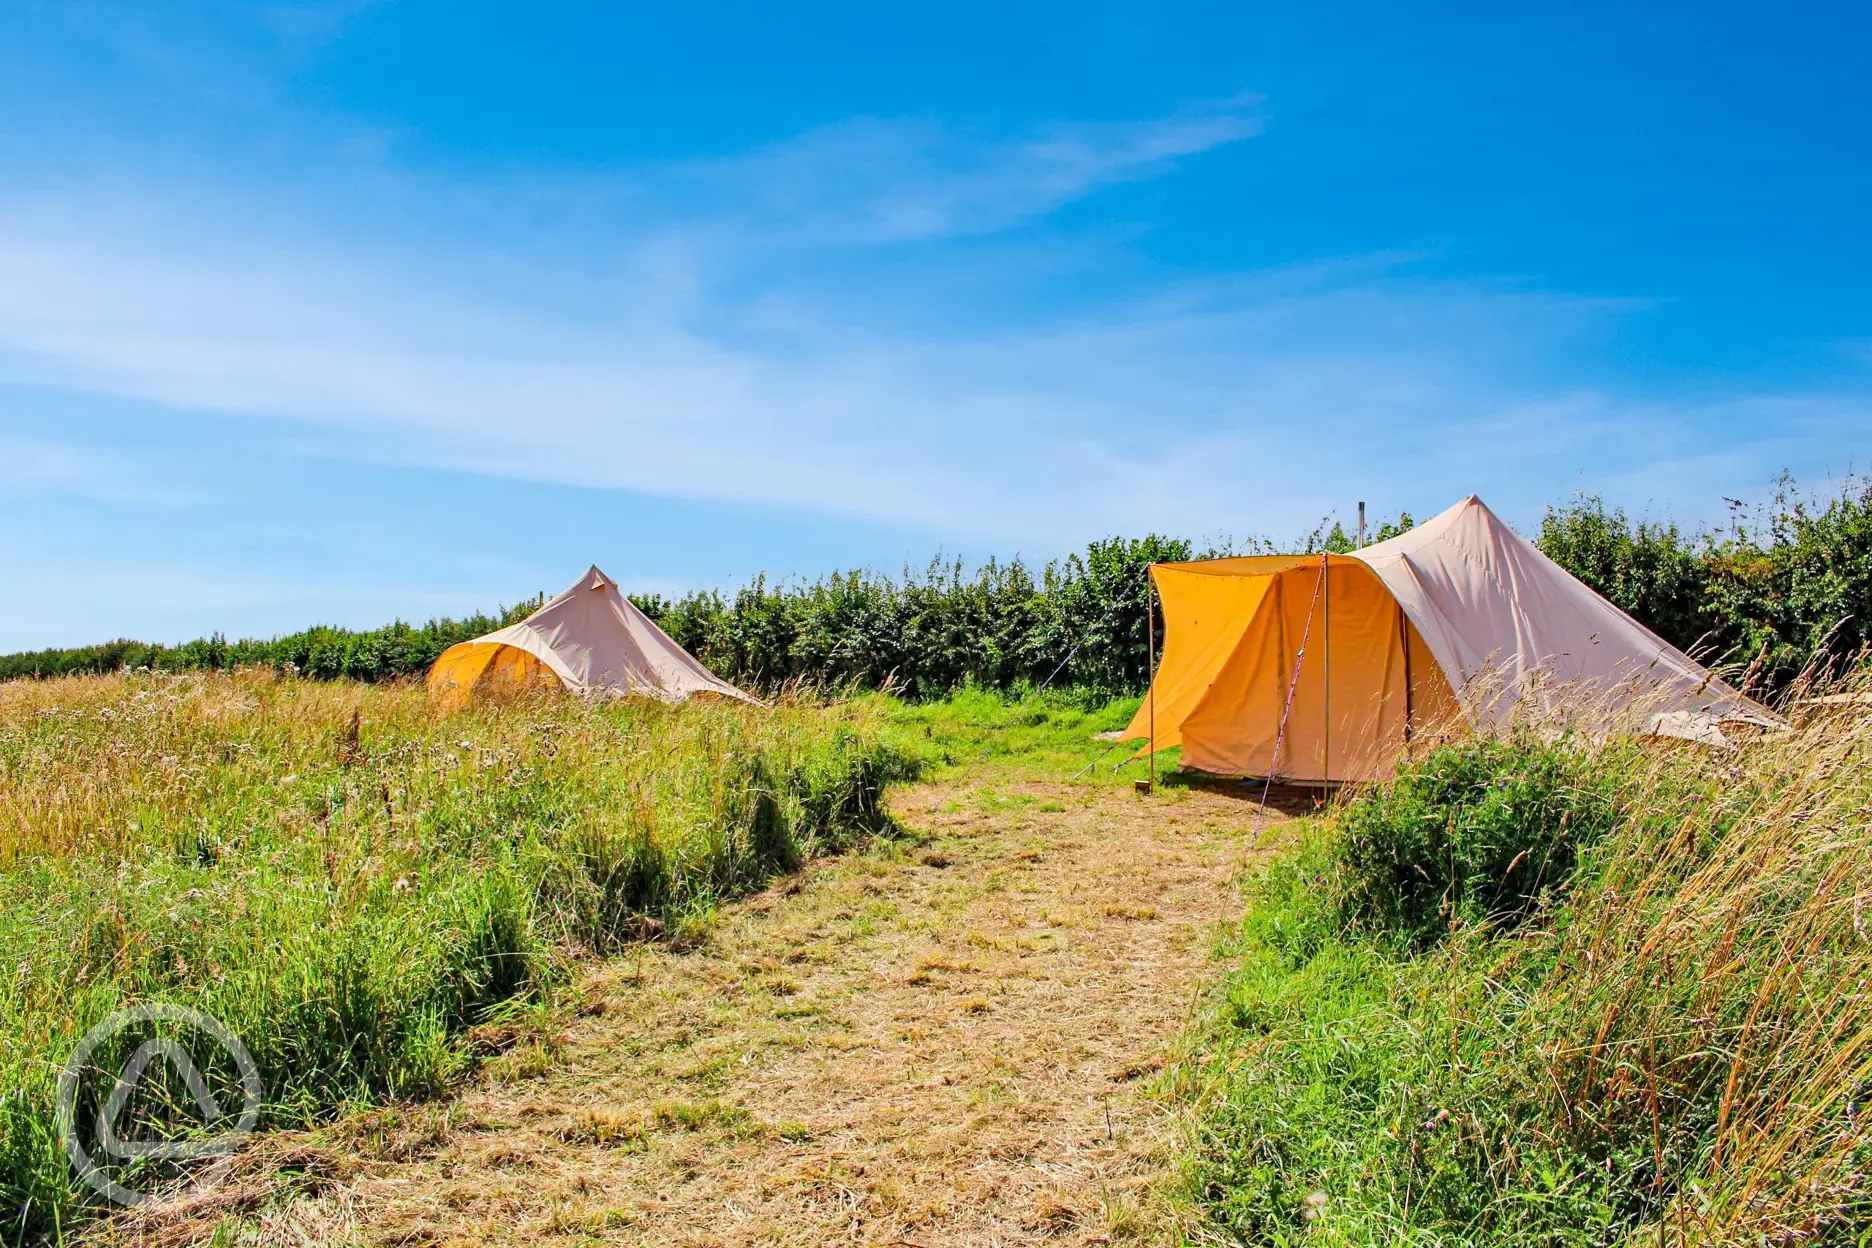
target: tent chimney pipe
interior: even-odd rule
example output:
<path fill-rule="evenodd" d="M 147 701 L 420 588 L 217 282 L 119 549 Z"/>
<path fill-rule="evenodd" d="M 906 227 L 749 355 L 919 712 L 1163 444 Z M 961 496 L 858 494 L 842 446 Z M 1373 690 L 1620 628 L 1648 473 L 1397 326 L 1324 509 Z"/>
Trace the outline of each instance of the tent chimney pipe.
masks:
<path fill-rule="evenodd" d="M 1358 504 L 1358 546 L 1362 548 L 1365 544 L 1366 532 L 1366 503 L 1362 499 Z"/>

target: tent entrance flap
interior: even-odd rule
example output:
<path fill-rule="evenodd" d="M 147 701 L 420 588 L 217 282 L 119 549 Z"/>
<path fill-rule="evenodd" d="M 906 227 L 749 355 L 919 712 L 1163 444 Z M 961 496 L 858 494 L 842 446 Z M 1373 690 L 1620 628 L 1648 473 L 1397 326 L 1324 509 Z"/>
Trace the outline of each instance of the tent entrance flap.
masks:
<path fill-rule="evenodd" d="M 1363 563 L 1350 557 L 1316 555 L 1164 565 L 1152 569 L 1163 603 L 1168 637 L 1157 679 L 1157 748 L 1182 745 L 1184 766 L 1214 774 L 1266 776 L 1302 782 L 1370 780 L 1385 772 L 1407 747 L 1410 727 L 1455 706 L 1455 698 L 1390 591 Z M 1126 737 L 1142 735 L 1136 719 Z"/>
<path fill-rule="evenodd" d="M 1250 572 L 1235 576 L 1185 572 L 1182 565 L 1156 565 L 1150 570 L 1157 589 L 1165 626 L 1164 648 L 1152 684 L 1153 693 L 1140 707 L 1123 736 L 1151 739 L 1149 718 L 1155 715 L 1155 749 L 1162 750 L 1181 744 L 1180 724 L 1204 696 L 1215 674 L 1230 659 L 1273 581 L 1271 577 Z M 1261 560 L 1214 561 L 1232 564 L 1258 564 Z"/>
<path fill-rule="evenodd" d="M 427 681 L 428 689 L 442 710 L 450 712 L 464 708 L 473 700 L 502 696 L 562 684 L 558 677 L 532 654 L 515 646 L 501 643 L 469 642 L 450 647 L 433 667 Z"/>

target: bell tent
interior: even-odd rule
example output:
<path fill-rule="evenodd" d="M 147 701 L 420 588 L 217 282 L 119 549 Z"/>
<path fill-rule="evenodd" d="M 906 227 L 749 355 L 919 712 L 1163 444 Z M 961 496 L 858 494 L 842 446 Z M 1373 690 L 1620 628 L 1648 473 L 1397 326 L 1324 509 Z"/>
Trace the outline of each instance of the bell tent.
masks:
<path fill-rule="evenodd" d="M 1418 527 L 1348 555 L 1263 556 L 1153 565 L 1166 631 L 1164 650 L 1149 693 L 1123 735 L 1147 739 L 1146 752 L 1181 745 L 1184 766 L 1214 774 L 1265 776 L 1310 783 L 1371 780 L 1385 773 L 1418 735 L 1463 724 L 1492 727 L 1518 715 L 1555 719 L 1638 710 L 1648 733 L 1720 741 L 1720 722 L 1741 720 L 1767 727 L 1782 722 L 1593 591 L 1508 527 L 1473 495 Z"/>
<path fill-rule="evenodd" d="M 554 680 L 575 693 L 614 696 L 647 696 L 674 702 L 698 695 L 726 697 L 759 704 L 756 699 L 713 674 L 672 640 L 619 590 L 615 582 L 594 566 L 572 586 L 523 621 L 445 650 L 432 667 L 426 685 L 445 711 L 464 708 L 478 693 L 549 685 Z"/>

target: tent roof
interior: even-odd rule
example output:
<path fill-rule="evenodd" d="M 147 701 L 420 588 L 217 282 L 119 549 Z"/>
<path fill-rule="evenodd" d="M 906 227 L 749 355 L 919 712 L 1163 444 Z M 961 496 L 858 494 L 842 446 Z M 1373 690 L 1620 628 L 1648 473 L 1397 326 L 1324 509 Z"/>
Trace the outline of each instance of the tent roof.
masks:
<path fill-rule="evenodd" d="M 702 691 L 757 704 L 758 700 L 715 675 L 679 646 L 624 595 L 613 580 L 594 565 L 570 587 L 524 620 L 474 640 L 514 646 L 535 656 L 576 693 L 643 694 L 677 702 Z"/>
<path fill-rule="evenodd" d="M 1501 683 L 1487 697 L 1468 699 L 1470 713 L 1483 722 L 1506 719 L 1523 699 L 1533 696 L 1576 703 L 1594 698 L 1620 707 L 1642 698 L 1648 710 L 1661 714 L 1681 711 L 1778 727 L 1784 721 L 1728 685 L 1580 581 L 1503 522 L 1474 494 L 1408 532 L 1354 552 L 1386 584 L 1420 633 L 1454 688 L 1461 692 L 1488 673 Z"/>

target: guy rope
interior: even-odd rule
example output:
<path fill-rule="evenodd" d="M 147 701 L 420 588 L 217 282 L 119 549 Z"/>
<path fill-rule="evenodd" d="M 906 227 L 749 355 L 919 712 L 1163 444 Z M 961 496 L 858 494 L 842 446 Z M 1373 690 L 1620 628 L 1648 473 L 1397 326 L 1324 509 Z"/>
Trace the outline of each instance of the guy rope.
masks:
<path fill-rule="evenodd" d="M 1254 837 L 1258 840 L 1271 791 L 1272 780 L 1276 772 L 1301 669 L 1310 636 L 1310 628 L 1315 608 L 1319 605 L 1321 594 L 1327 580 L 1328 568 L 1328 555 L 1322 551 L 1320 572 L 1303 629 L 1301 644 L 1296 653 L 1295 663 L 1284 703 L 1273 752 L 1264 783 L 1264 789 L 1255 824 Z M 1329 681 L 1330 667 L 1325 671 Z M 1329 662 L 1330 647 L 1326 647 Z"/>

